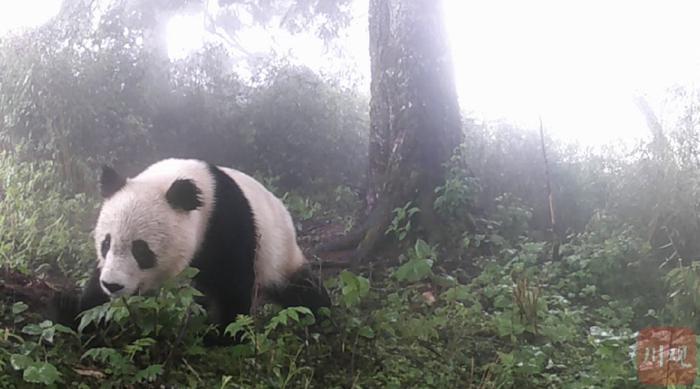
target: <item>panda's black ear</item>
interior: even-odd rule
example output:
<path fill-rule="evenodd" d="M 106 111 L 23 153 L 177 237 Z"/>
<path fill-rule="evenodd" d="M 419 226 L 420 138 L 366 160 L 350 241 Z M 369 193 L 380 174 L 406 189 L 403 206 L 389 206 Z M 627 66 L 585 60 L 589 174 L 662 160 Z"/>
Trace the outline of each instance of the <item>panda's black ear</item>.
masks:
<path fill-rule="evenodd" d="M 191 211 L 196 209 L 203 205 L 201 198 L 201 191 L 191 179 L 178 179 L 171 185 L 166 194 L 166 198 L 171 207 L 177 210 Z"/>
<path fill-rule="evenodd" d="M 126 183 L 126 179 L 121 176 L 112 168 L 103 164 L 100 180 L 100 189 L 102 197 L 106 199 L 110 197 L 121 189 Z"/>

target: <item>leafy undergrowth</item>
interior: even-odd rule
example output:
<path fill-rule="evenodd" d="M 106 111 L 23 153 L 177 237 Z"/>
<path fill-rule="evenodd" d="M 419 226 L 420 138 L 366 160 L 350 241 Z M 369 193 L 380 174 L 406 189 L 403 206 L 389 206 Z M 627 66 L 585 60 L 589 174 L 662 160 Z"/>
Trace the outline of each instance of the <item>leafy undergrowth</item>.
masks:
<path fill-rule="evenodd" d="M 111 302 L 83 314 L 80 333 L 45 320 L 44 305 L 54 289 L 64 289 L 65 281 L 58 282 L 46 266 L 57 262 L 60 272 L 79 279 L 89 259 L 86 234 L 59 216 L 67 213 L 85 221 L 91 208 L 84 199 L 57 190 L 36 198 L 23 193 L 40 193 L 45 184 L 42 180 L 24 181 L 25 177 L 52 177 L 54 166 L 6 163 L 10 179 L 4 185 L 4 227 L 13 233 L 0 235 L 0 255 L 5 259 L 0 277 L 0 388 L 51 387 L 108 388 L 112 387 L 285 388 L 413 388 L 615 388 L 638 387 L 634 363 L 635 335 L 642 327 L 664 325 L 694 326 L 699 308 L 700 263 L 679 263 L 670 270 L 663 268 L 643 232 L 602 211 L 593 216 L 583 232 L 569 234 L 560 247 L 560 259 L 553 261 L 551 245 L 537 240 L 529 223 L 533 212 L 513 195 L 496 196 L 489 214 L 463 218 L 473 206 L 478 184 L 454 168 L 446 184 L 437 190 L 436 208 L 448 222 L 453 247 L 430 246 L 411 228 L 411 218 L 421 212 L 410 203 L 394 211 L 394 219 L 386 231 L 402 253 L 380 256 L 351 269 L 327 269 L 336 258 L 324 258 L 325 281 L 334 301 L 333 307 L 315 317 L 305 308 L 259 307 L 253 316 L 242 316 L 228 327 L 227 336 L 241 338 L 236 346 L 205 348 L 202 341 L 211 332 L 204 310 L 194 301 L 198 293 L 189 286 L 192 270 L 151 296 L 136 296 Z M 301 243 L 308 249 L 347 229 L 353 220 L 335 217 L 334 223 L 321 222 L 323 205 L 290 193 L 284 197 L 302 230 Z M 345 203 L 350 191 L 339 189 L 318 202 Z"/>
<path fill-rule="evenodd" d="M 582 234 L 563 246 L 561 261 L 551 263 L 547 244 L 525 241 L 498 249 L 496 254 L 476 258 L 477 276 L 468 275 L 422 240 L 415 241 L 397 266 L 358 274 L 347 270 L 325 281 L 334 299 L 334 308 L 315 317 L 305 308 L 280 309 L 271 305 L 262 306 L 254 316 L 243 316 L 227 327 L 227 335 L 241 337 L 241 344 L 228 347 L 204 348 L 202 340 L 209 330 L 203 309 L 193 301 L 198 293 L 186 282 L 194 270 L 161 289 L 156 296 L 135 296 L 92 309 L 82 316 L 81 329 L 100 322 L 99 330 L 79 335 L 67 328 L 42 319 L 28 304 L 5 295 L 1 308 L 3 328 L 0 332 L 0 387 L 25 387 L 30 384 L 58 387 L 174 387 L 228 388 L 251 387 L 271 388 L 298 387 L 340 388 L 345 387 L 447 387 L 472 388 L 523 387 L 636 387 L 636 375 L 633 362 L 634 331 L 643 309 L 636 301 L 610 297 L 618 286 L 606 284 L 629 258 L 644 258 L 648 249 L 622 229 L 609 236 Z"/>

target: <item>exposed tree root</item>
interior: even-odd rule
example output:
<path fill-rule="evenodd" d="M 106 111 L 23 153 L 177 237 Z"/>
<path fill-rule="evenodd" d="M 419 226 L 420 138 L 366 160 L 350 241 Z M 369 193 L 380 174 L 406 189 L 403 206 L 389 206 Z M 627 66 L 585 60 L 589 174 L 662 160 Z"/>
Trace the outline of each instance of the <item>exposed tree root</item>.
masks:
<path fill-rule="evenodd" d="M 363 261 L 386 239 L 386 231 L 391 222 L 391 205 L 384 203 L 376 207 L 369 217 L 367 222 L 371 222 L 369 227 L 362 238 L 359 242 L 350 259 L 354 262 Z"/>
<path fill-rule="evenodd" d="M 316 253 L 343 251 L 356 248 L 358 244 L 363 238 L 368 229 L 369 223 L 364 223 L 364 224 L 352 230 L 345 235 L 323 244 L 319 245 L 316 249 Z"/>
<path fill-rule="evenodd" d="M 316 250 L 317 253 L 353 250 L 360 252 L 352 255 L 353 259 L 369 253 L 378 239 L 382 237 L 390 222 L 390 207 L 384 205 L 380 205 L 375 208 L 367 217 L 363 223 L 354 228 L 347 234 L 324 244 L 321 244 Z M 362 250 L 363 246 L 369 248 L 369 250 Z"/>

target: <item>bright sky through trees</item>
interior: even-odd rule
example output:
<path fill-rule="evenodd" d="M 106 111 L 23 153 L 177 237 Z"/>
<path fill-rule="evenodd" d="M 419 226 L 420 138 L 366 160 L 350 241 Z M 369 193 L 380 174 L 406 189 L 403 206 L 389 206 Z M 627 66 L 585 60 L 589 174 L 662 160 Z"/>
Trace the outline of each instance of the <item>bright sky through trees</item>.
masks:
<path fill-rule="evenodd" d="M 700 3 L 695 1 L 597 0 L 582 1 L 534 0 L 529 1 L 507 0 L 470 1 L 448 0 L 446 17 L 454 53 L 461 104 L 467 109 L 489 118 L 503 117 L 533 127 L 537 125 L 538 115 L 542 116 L 546 126 L 559 137 L 579 140 L 589 144 L 603 144 L 615 138 L 646 136 L 649 132 L 632 99 L 639 94 L 646 95 L 659 115 L 663 116 L 664 105 L 662 101 L 666 88 L 679 83 L 693 88 L 700 77 L 700 48 L 697 44 L 700 28 L 697 18 L 700 10 Z"/>
<path fill-rule="evenodd" d="M 534 128 L 540 115 L 551 133 L 560 138 L 579 141 L 586 144 L 606 144 L 617 138 L 634 138 L 648 134 L 643 118 L 632 101 L 636 95 L 645 95 L 663 118 L 665 89 L 677 84 L 694 87 L 700 79 L 700 47 L 695 43 L 700 35 L 700 24 L 696 20 L 700 12 L 700 3 L 692 0 L 646 0 L 586 1 L 534 0 L 525 2 L 516 0 L 446 0 L 446 22 L 454 54 L 458 90 L 462 106 L 470 116 L 488 119 L 503 119 Z M 243 31 L 239 40 L 252 52 L 266 51 L 273 44 L 291 52 L 299 61 L 315 68 L 329 68 L 329 56 L 324 56 L 321 42 L 307 35 L 295 37 L 283 32 L 266 33 L 255 29 Z M 43 23 L 58 11 L 60 0 L 26 0 L 0 2 L 0 35 L 9 30 Z M 206 37 L 202 29 L 202 17 L 197 15 L 178 15 L 171 20 L 169 51 L 174 58 L 181 57 L 201 46 Z M 368 72 L 366 1 L 358 1 L 355 21 L 345 42 L 361 71 Z"/>
<path fill-rule="evenodd" d="M 0 35 L 3 35 L 10 30 L 26 27 L 35 26 L 45 22 L 58 12 L 61 4 L 61 0 L 33 0 L 11 1 L 0 1 Z"/>

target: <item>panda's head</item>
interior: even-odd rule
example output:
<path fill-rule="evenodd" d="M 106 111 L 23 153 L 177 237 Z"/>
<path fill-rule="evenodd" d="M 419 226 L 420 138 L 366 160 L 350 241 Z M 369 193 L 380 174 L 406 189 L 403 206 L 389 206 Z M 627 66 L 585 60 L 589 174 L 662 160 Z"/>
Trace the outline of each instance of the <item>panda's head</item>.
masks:
<path fill-rule="evenodd" d="M 100 271 L 100 286 L 109 297 L 127 296 L 152 289 L 160 285 L 163 281 L 176 275 L 187 267 L 202 237 L 204 198 L 202 190 L 193 178 L 179 178 L 171 173 L 170 165 L 160 166 L 166 170 L 150 169 L 131 179 L 124 178 L 110 167 L 103 167 L 100 182 L 100 189 L 104 200 L 94 232 Z"/>

